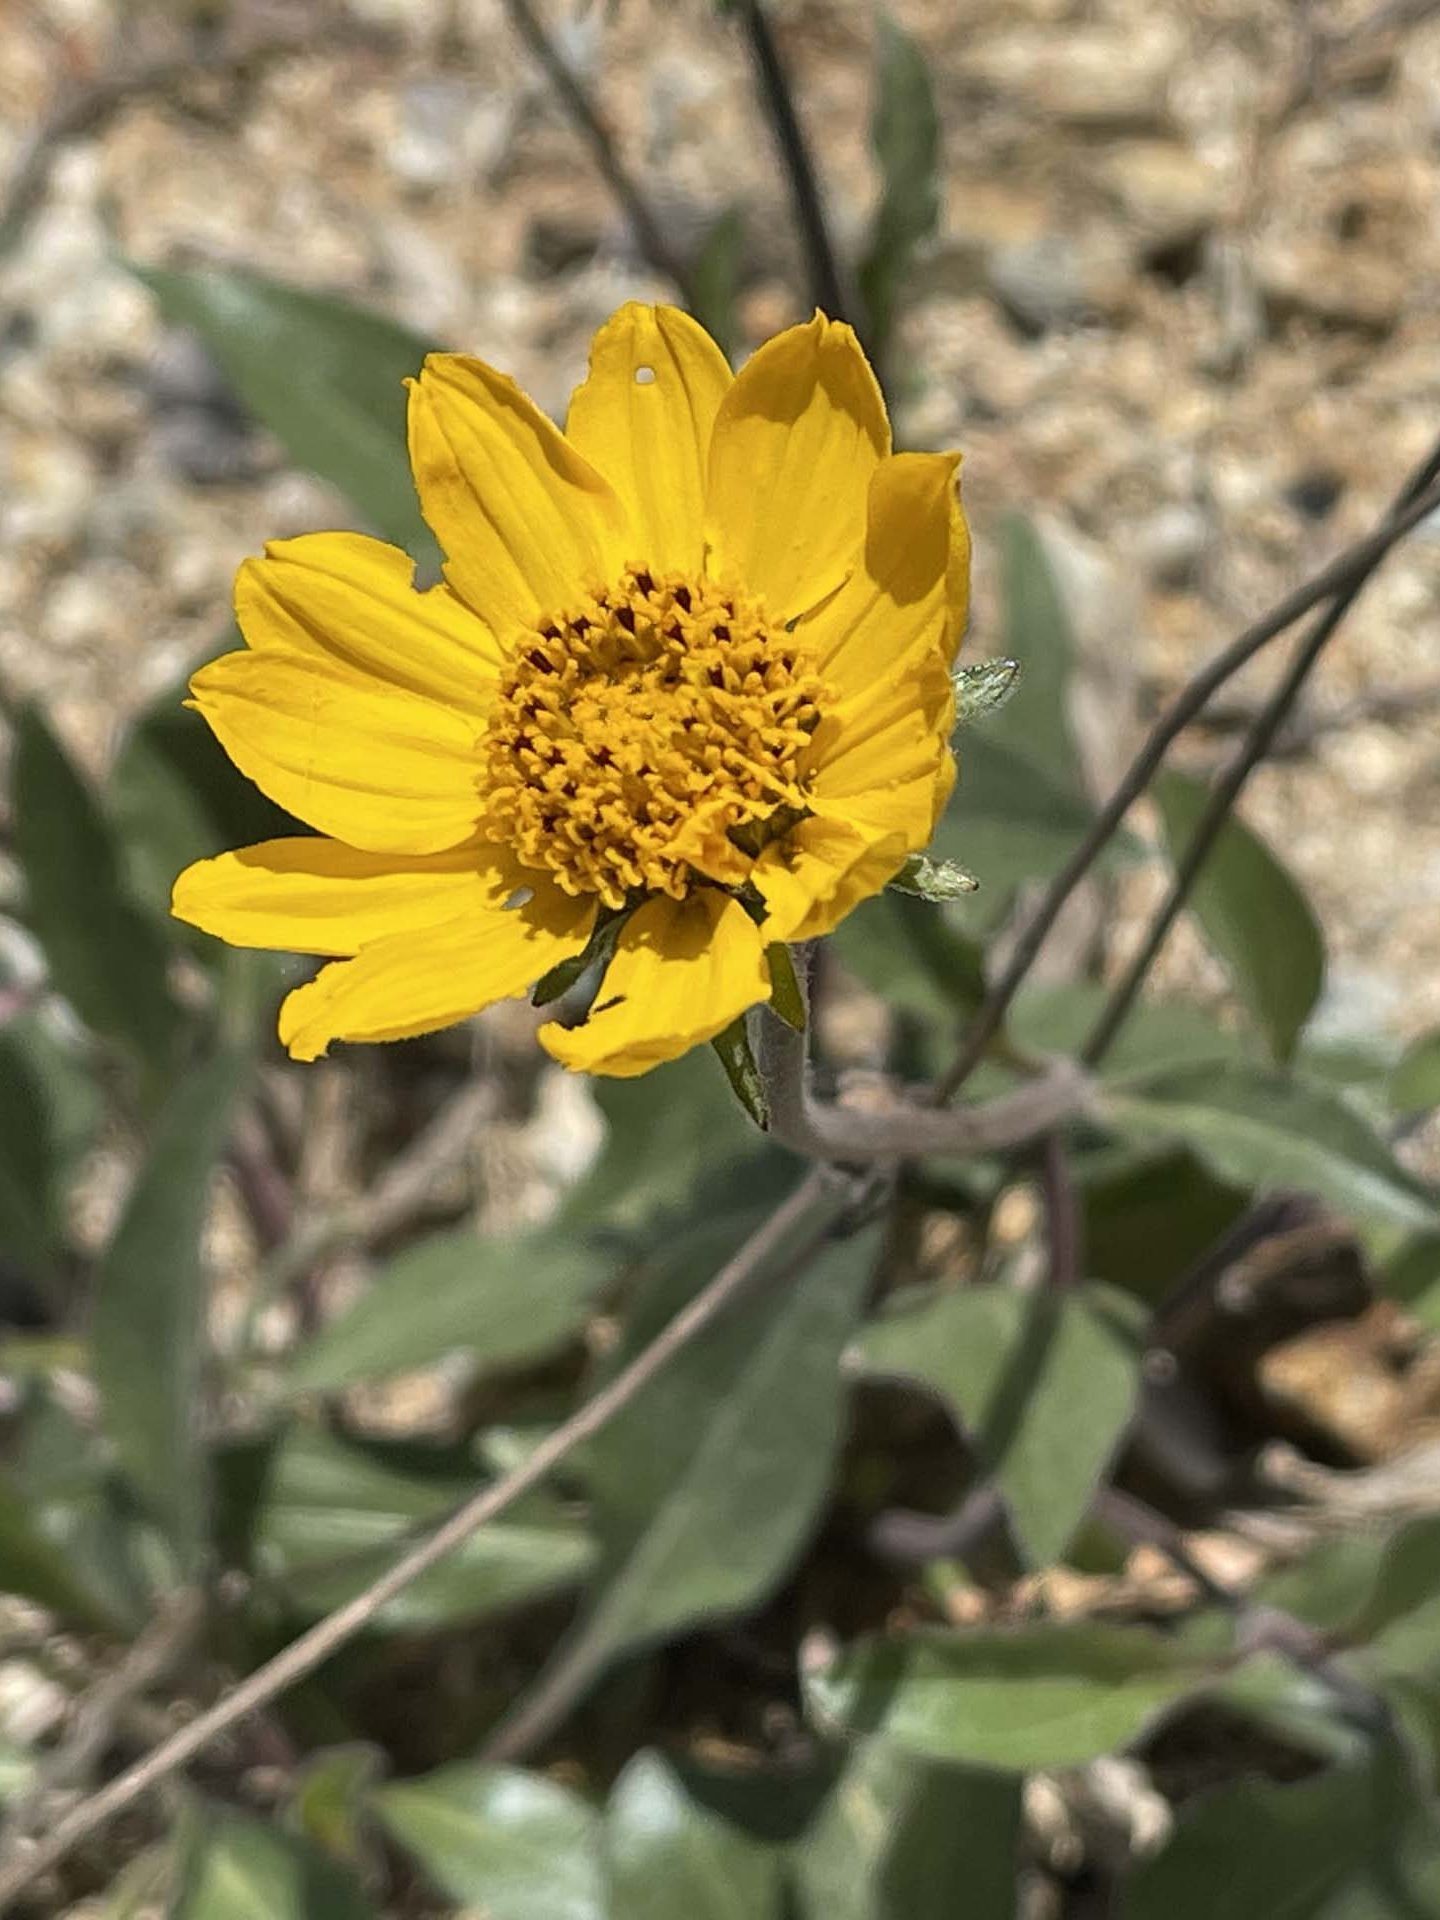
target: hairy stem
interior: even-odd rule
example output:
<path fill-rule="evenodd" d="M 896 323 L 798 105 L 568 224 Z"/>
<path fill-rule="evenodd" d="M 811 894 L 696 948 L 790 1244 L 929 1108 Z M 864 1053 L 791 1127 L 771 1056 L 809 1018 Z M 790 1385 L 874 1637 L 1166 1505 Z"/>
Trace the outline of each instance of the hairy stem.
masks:
<path fill-rule="evenodd" d="M 794 1151 L 823 1164 L 862 1165 L 927 1155 L 966 1156 L 996 1152 L 1030 1142 L 1085 1110 L 1090 1091 L 1089 1079 L 1069 1062 L 1056 1062 L 1049 1070 L 1009 1094 L 957 1111 L 911 1102 L 880 1111 L 851 1109 L 816 1100 L 809 1090 L 806 1038 L 762 1007 L 755 1026 L 756 1060 L 765 1090 L 772 1137 Z"/>

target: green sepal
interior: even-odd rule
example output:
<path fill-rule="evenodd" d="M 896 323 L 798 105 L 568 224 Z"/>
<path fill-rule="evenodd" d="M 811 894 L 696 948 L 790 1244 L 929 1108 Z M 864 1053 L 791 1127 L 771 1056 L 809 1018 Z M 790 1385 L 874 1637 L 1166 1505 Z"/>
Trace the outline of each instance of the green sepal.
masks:
<path fill-rule="evenodd" d="M 747 1034 L 745 1018 L 742 1014 L 711 1042 L 721 1062 L 734 1093 L 758 1128 L 763 1131 L 769 1131 L 769 1112 L 763 1086 Z"/>
<path fill-rule="evenodd" d="M 926 855 L 918 854 L 910 857 L 888 884 L 891 890 L 933 902 L 942 902 L 962 898 L 978 890 L 980 883 L 973 875 L 953 862 L 932 860 Z"/>
<path fill-rule="evenodd" d="M 633 909 L 629 907 L 603 913 L 583 951 L 560 962 L 541 977 L 532 990 L 531 1005 L 541 1007 L 550 1004 L 570 990 L 593 965 L 603 970 L 614 954 L 620 934 Z"/>
<path fill-rule="evenodd" d="M 784 942 L 773 942 L 766 947 L 766 957 L 772 985 L 771 1010 L 794 1031 L 803 1033 L 808 1025 L 805 1001 L 795 970 L 789 947 Z"/>
<path fill-rule="evenodd" d="M 1021 663 L 1014 658 L 1000 657 L 953 669 L 952 675 L 957 727 L 968 726 L 1000 710 L 1010 699 L 1018 688 L 1022 672 Z"/>

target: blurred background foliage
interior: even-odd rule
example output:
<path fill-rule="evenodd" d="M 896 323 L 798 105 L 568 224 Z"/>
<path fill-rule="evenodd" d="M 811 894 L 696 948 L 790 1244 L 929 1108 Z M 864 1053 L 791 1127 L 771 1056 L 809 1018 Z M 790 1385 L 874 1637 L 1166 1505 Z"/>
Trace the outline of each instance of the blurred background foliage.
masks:
<path fill-rule="evenodd" d="M 907 1165 L 881 1211 L 794 1276 L 783 1263 L 554 1474 L 391 1603 L 352 1644 L 24 1895 L 16 1912 L 334 1920 L 479 1912 L 494 1920 L 1060 1920 L 1408 1920 L 1440 1912 L 1440 1243 L 1433 701 L 1440 571 L 1425 547 L 1378 591 L 1205 864 L 1178 937 L 1103 1062 L 1097 1111 L 1035 1155 Z M 17 6 L 0 67 L 16 121 L 3 230 L 6 778 L 0 882 L 0 1788 L 10 1840 L 47 1822 L 380 1572 L 424 1528 L 516 1463 L 696 1294 L 802 1171 L 749 1124 L 705 1051 L 639 1081 L 579 1086 L 540 1063 L 529 1008 L 503 1007 L 468 1030 L 297 1069 L 278 1055 L 274 1009 L 303 963 L 221 949 L 166 917 L 170 880 L 188 860 L 287 830 L 182 705 L 185 671 L 233 642 L 220 581 L 256 539 L 329 522 L 369 527 L 435 564 L 405 467 L 401 380 L 436 343 L 493 352 L 558 409 L 586 331 L 625 296 L 684 297 L 735 353 L 803 311 L 815 273 L 746 74 L 757 8 L 643 5 L 110 8 Z M 817 991 L 820 1077 L 863 1094 L 945 1070 L 1031 902 L 1078 848 L 1154 707 L 1277 585 L 1369 523 L 1435 425 L 1440 366 L 1423 326 L 1434 248 L 1395 263 L 1393 237 L 1440 178 L 1405 130 L 1440 103 L 1440 43 L 1420 5 L 1370 14 L 1042 4 L 1016 9 L 775 5 L 768 20 L 810 126 L 845 298 L 887 379 L 905 440 L 966 444 L 980 536 L 974 657 L 1020 659 L 1019 691 L 961 732 L 962 780 L 934 848 L 981 883 L 943 906 L 891 893 L 857 911 L 826 950 Z M 1218 756 L 1256 689 L 1244 678 L 1096 865 L 966 1091 L 1002 1092 L 1035 1055 L 1077 1053 L 1204 810 Z M 581 88 L 652 239 L 613 210 L 568 88 Z M 1109 183 L 1110 224 L 1066 214 L 1069 177 Z M 1297 171 L 1324 214 L 1296 237 L 1280 213 Z M 390 179 L 384 215 L 342 179 Z"/>

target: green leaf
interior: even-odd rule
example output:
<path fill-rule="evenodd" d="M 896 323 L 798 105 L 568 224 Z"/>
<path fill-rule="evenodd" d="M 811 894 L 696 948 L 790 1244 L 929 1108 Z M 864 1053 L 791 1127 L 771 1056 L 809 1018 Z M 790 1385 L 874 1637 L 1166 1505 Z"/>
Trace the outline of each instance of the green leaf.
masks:
<path fill-rule="evenodd" d="M 1262 1069 L 1229 1065 L 1193 1067 L 1103 1094 L 1100 1105 L 1105 1120 L 1122 1134 L 1145 1143 L 1168 1137 L 1189 1146 L 1219 1177 L 1253 1190 L 1296 1190 L 1316 1195 L 1333 1208 L 1360 1221 L 1411 1228 L 1435 1227 L 1440 1220 L 1434 1197 L 1396 1161 L 1387 1144 L 1336 1095 Z"/>
<path fill-rule="evenodd" d="M 195 329 L 242 400 L 281 443 L 296 464 L 315 473 L 347 495 L 374 531 L 418 555 L 434 550 L 418 508 L 407 457 L 405 377 L 417 374 L 433 343 L 390 320 L 332 297 L 311 293 L 238 270 L 179 271 L 134 267 L 133 271 L 155 295 L 167 319 Z"/>
<path fill-rule="evenodd" d="M 863 903 L 841 923 L 832 939 L 845 965 L 866 985 L 893 1004 L 920 1015 L 950 1021 L 975 1009 L 984 998 L 985 981 L 982 950 L 953 926 L 943 910 L 907 896 L 888 892 Z"/>
<path fill-rule="evenodd" d="M 430 1880 L 450 1898 L 494 1920 L 605 1920 L 608 1912 L 601 1861 L 599 1816 L 579 1795 L 543 1777 L 516 1769 L 458 1764 L 419 1779 L 380 1787 L 370 1797 L 374 1810 L 395 1841 L 415 1857 Z"/>
<path fill-rule="evenodd" d="M 1002 657 L 956 667 L 951 676 L 955 702 L 957 727 L 967 727 L 983 720 L 1005 706 L 1018 689 L 1023 670 L 1018 660 Z"/>
<path fill-rule="evenodd" d="M 877 15 L 873 75 L 874 101 L 870 140 L 881 179 L 881 194 L 859 271 L 860 289 L 869 322 L 871 351 L 882 359 L 893 325 L 898 300 L 917 247 L 935 231 L 939 220 L 941 167 L 940 126 L 927 59 L 922 49 L 887 12 Z"/>
<path fill-rule="evenodd" d="M 219 1057 L 180 1083 L 160 1116 L 149 1153 L 98 1269 L 91 1327 L 94 1378 L 101 1397 L 104 1423 L 122 1465 L 169 1536 L 183 1571 L 192 1572 L 203 1551 L 208 1501 L 204 1414 L 200 1399 L 205 1329 L 205 1286 L 199 1246 L 208 1208 L 210 1180 L 225 1140 L 245 1069 L 230 1057 Z"/>
<path fill-rule="evenodd" d="M 1228 968 L 1239 994 L 1268 1037 L 1275 1059 L 1288 1062 L 1323 987 L 1325 960 L 1324 938 L 1311 906 L 1292 876 L 1262 839 L 1232 813 L 1218 835 L 1194 886 L 1189 902 L 1211 945 Z M 1163 772 L 1153 786 L 1172 862 L 1179 863 L 1204 813 L 1210 798 L 1208 788 L 1178 772 Z"/>
<path fill-rule="evenodd" d="M 476 1479 L 407 1470 L 377 1452 L 347 1445 L 322 1433 L 295 1427 L 272 1455 L 253 1540 L 256 1565 L 301 1612 L 320 1614 L 346 1602 L 391 1564 L 401 1543 L 442 1518 L 477 1490 Z M 402 1592 L 378 1617 L 382 1631 L 421 1631 L 445 1624 L 476 1619 L 577 1582 L 594 1559 L 590 1539 L 551 1497 L 536 1493 L 515 1505 Z"/>
<path fill-rule="evenodd" d="M 973 875 L 951 862 L 937 862 L 924 855 L 912 855 L 888 884 L 893 890 L 932 902 L 960 899 L 977 890 L 980 884 Z"/>
<path fill-rule="evenodd" d="M 182 1827 L 180 1884 L 176 1898 L 168 1910 L 172 1920 L 301 1920 L 377 1920 L 376 1913 L 348 1872 L 328 1859 L 324 1853 L 268 1823 L 217 1807 L 191 1813 Z"/>
<path fill-rule="evenodd" d="M 290 1391 L 332 1391 L 358 1381 L 384 1377 L 431 1364 L 454 1352 L 464 1352 L 476 1370 L 497 1369 L 533 1360 L 558 1347 L 583 1326 L 592 1296 L 610 1276 L 612 1263 L 563 1222 L 504 1238 L 481 1238 L 469 1227 L 438 1233 L 416 1242 L 391 1260 L 359 1298 L 337 1320 L 299 1348 L 287 1373 Z"/>
<path fill-rule="evenodd" d="M 1211 1670 L 1146 1628 L 1050 1621 L 953 1633 L 938 1629 L 857 1642 L 807 1682 L 807 1697 L 820 1722 L 851 1733 L 877 1736 L 909 1753 L 937 1761 L 1015 1771 L 1080 1765 L 1131 1743 L 1210 1677 Z"/>
<path fill-rule="evenodd" d="M 1238 1187 L 1218 1181 L 1190 1153 L 1162 1150 L 1160 1155 L 1083 1182 L 1081 1196 L 1086 1272 L 1154 1306 L 1166 1297 L 1183 1274 L 1241 1214 L 1247 1198 Z"/>
<path fill-rule="evenodd" d="M 239 846 L 308 831 L 269 800 L 232 763 L 201 716 L 184 705 L 184 682 L 172 685 L 141 714 L 123 741 L 106 790 L 130 884 L 139 898 L 159 914 L 168 914 L 171 891 L 177 873 L 193 862 Z"/>
<path fill-rule="evenodd" d="M 40 1513 L 19 1487 L 7 1476 L 0 1478 L 0 1591 L 30 1599 L 67 1620 L 93 1630 L 114 1631 L 117 1618 L 93 1591 L 66 1549 L 42 1530 Z"/>
<path fill-rule="evenodd" d="M 359 1742 L 349 1745 L 326 1748 L 306 1758 L 295 1779 L 286 1810 L 287 1821 L 296 1832 L 323 1849 L 328 1856 L 358 1867 L 363 1865 L 366 1853 L 364 1823 L 368 1795 L 383 1767 L 385 1758 L 379 1747 Z"/>
<path fill-rule="evenodd" d="M 1154 1077 L 1157 1073 L 1204 1062 L 1245 1061 L 1250 1051 L 1243 1036 L 1220 1026 L 1208 1012 L 1188 1001 L 1149 999 L 1133 1009 L 1099 1072 L 1109 1081 Z M 1011 1013 L 1012 1032 L 1018 1044 L 1035 1052 L 1062 1055 L 1078 1053 L 1108 999 L 1107 989 L 1098 982 L 1077 982 L 1056 986 L 1030 985 L 1018 994 Z"/>
<path fill-rule="evenodd" d="M 1015 1920 L 1022 1786 L 1017 1776 L 938 1765 L 917 1759 L 879 1741 L 854 1745 L 846 1766 L 807 1834 L 794 1850 L 794 1875 L 799 1893 L 800 1920 L 957 1920 L 957 1891 L 963 1888 L 963 1920 Z"/>
<path fill-rule="evenodd" d="M 1338 1766 L 1296 1784 L 1282 1786 L 1250 1777 L 1224 1786 L 1184 1813 L 1170 1843 L 1156 1857 L 1138 1864 L 1125 1887 L 1120 1908 L 1121 1920 L 1212 1920 L 1218 1914 L 1267 1920 L 1314 1920 L 1322 1901 L 1370 1856 L 1386 1850 L 1386 1834 L 1395 1827 L 1398 1812 L 1393 1776 L 1385 1766 Z"/>
<path fill-rule="evenodd" d="M 5 1090 L 0 1102 L 0 1248 L 17 1263 L 25 1275 L 52 1284 L 62 1262 L 57 1144 L 53 1136 L 49 1101 L 28 1054 L 8 1031 L 0 1031 L 0 1085 Z"/>
<path fill-rule="evenodd" d="M 1387 1095 L 1390 1107 L 1398 1114 L 1409 1115 L 1427 1112 L 1440 1105 L 1440 1028 L 1425 1034 L 1411 1043 L 1389 1077 Z"/>
<path fill-rule="evenodd" d="M 766 956 L 772 987 L 771 1010 L 796 1032 L 805 1032 L 807 1024 L 806 1006 L 789 947 L 781 941 L 767 945 Z"/>
<path fill-rule="evenodd" d="M 1047 777 L 1057 789 L 1078 798 L 1086 795 L 1086 780 L 1071 721 L 1071 691 L 1076 649 L 1072 624 L 1056 574 L 1037 527 L 1023 515 L 1011 514 L 1002 523 L 999 536 L 1003 621 L 1002 654 L 1019 662 L 1022 676 L 1014 694 L 994 716 L 982 735 L 965 743 L 967 760 L 977 746 L 1002 745 Z"/>
<path fill-rule="evenodd" d="M 672 1767 L 657 1753 L 643 1752 L 630 1762 L 613 1789 L 606 1812 L 605 1839 L 612 1913 L 633 1920 L 745 1920 L 786 1920 L 783 1898 L 783 1855 L 696 1802 Z"/>
<path fill-rule="evenodd" d="M 94 1031 L 129 1048 L 153 1084 L 163 1085 L 179 1032 L 179 1013 L 167 986 L 168 943 L 153 920 L 143 913 L 124 888 L 117 840 L 98 803 L 35 707 L 23 709 L 17 724 L 13 770 L 14 847 L 25 878 L 27 918 L 43 946 L 54 985 Z"/>
<path fill-rule="evenodd" d="M 989 731 L 971 736 L 960 750 L 960 782 L 930 848 L 933 857 L 953 861 L 975 874 L 981 887 L 999 894 L 1024 881 L 1048 879 L 1058 871 L 1087 833 L 1095 817 L 1088 801 L 1066 782 L 1063 770 L 1031 761 L 1004 742 L 991 738 Z M 1110 861 L 1134 845 L 1118 839 L 1111 843 Z"/>
<path fill-rule="evenodd" d="M 564 1208 L 565 1218 L 593 1217 L 598 1209 L 608 1222 L 637 1229 L 688 1195 L 699 1177 L 724 1161 L 750 1152 L 755 1146 L 754 1128 L 735 1103 L 723 1074 L 704 1048 L 696 1050 L 641 1077 L 598 1080 L 592 1090 L 608 1124 L 608 1136 L 596 1163 Z"/>
<path fill-rule="evenodd" d="M 710 227 L 687 276 L 692 313 L 728 355 L 733 351 L 737 336 L 736 306 L 744 241 L 744 219 L 737 204 L 723 211 Z"/>
<path fill-rule="evenodd" d="M 765 1090 L 749 1041 L 745 1016 L 741 1015 L 711 1042 L 722 1065 L 733 1092 L 751 1120 L 762 1132 L 768 1130 L 770 1118 Z"/>
<path fill-rule="evenodd" d="M 1132 1415 L 1139 1386 L 1138 1358 L 1081 1294 L 1065 1295 L 990 1284 L 956 1289 L 917 1302 L 901 1297 L 891 1311 L 867 1328 L 859 1347 L 865 1365 L 872 1373 L 921 1381 L 948 1403 L 977 1454 L 981 1473 L 994 1476 L 1011 1512 L 1020 1547 L 1031 1564 L 1044 1567 L 1059 1559 L 1080 1525 Z"/>
<path fill-rule="evenodd" d="M 786 1573 L 814 1523 L 831 1478 L 843 1397 L 839 1363 L 873 1266 L 877 1243 L 873 1232 L 828 1247 L 798 1277 L 787 1272 L 788 1250 L 781 1248 L 748 1295 L 675 1357 L 598 1436 L 585 1456 L 603 1554 L 587 1608 L 551 1663 L 574 1676 L 594 1677 L 623 1650 L 654 1642 L 700 1620 L 722 1617 L 760 1602 Z M 653 1271 L 649 1289 L 629 1324 L 619 1362 L 650 1340 L 741 1244 L 751 1223 L 730 1218 L 692 1231 Z"/>

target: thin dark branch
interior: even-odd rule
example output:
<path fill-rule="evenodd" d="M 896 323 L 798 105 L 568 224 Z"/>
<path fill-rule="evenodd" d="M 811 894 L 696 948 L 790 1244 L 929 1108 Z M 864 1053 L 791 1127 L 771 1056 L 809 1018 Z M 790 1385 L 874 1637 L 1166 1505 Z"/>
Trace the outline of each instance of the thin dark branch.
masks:
<path fill-rule="evenodd" d="M 762 100 L 790 187 L 796 222 L 804 249 L 811 299 L 834 320 L 852 318 L 853 308 L 830 233 L 817 175 L 762 0 L 737 0 L 736 10 L 748 43 Z"/>
<path fill-rule="evenodd" d="M 1331 639 L 1360 595 L 1374 568 L 1359 571 L 1318 619 L 1297 649 L 1284 676 L 1261 708 L 1245 740 L 1210 795 L 1199 822 L 1178 863 L 1169 890 L 1154 915 L 1134 957 L 1107 1002 L 1082 1050 L 1082 1059 L 1092 1067 L 1102 1059 L 1120 1031 L 1251 774 L 1264 759 Z M 1392 511 L 1399 514 L 1427 500 L 1440 469 L 1439 444 L 1405 484 Z"/>
<path fill-rule="evenodd" d="M 810 1174 L 665 1329 L 607 1384 L 550 1433 L 519 1467 L 474 1495 L 356 1597 L 317 1623 L 225 1694 L 222 1699 L 76 1807 L 29 1849 L 8 1859 L 0 1871 L 0 1910 L 81 1842 L 207 1747 L 211 1742 L 315 1670 L 370 1623 L 402 1591 L 537 1484 L 574 1449 L 604 1427 L 713 1322 L 784 1252 L 787 1275 L 800 1271 L 819 1251 L 848 1198 L 848 1185 L 817 1169 Z"/>
<path fill-rule="evenodd" d="M 1017 942 L 1010 960 L 973 1020 L 955 1060 L 936 1085 L 936 1098 L 944 1102 L 956 1092 L 987 1053 L 1018 990 L 1065 905 L 1159 770 L 1167 751 L 1219 689 L 1267 645 L 1321 603 L 1360 587 L 1402 537 L 1440 506 L 1440 488 L 1432 487 L 1386 519 L 1373 535 L 1353 546 L 1246 630 L 1191 681 L 1156 724 L 1110 798 L 1061 872 L 1056 876 Z"/>
<path fill-rule="evenodd" d="M 1058 1291 L 1073 1288 L 1081 1278 L 1082 1242 L 1080 1211 L 1063 1131 L 1057 1128 L 1046 1134 L 1041 1145 L 1041 1184 L 1045 1213 L 1050 1286 Z"/>
<path fill-rule="evenodd" d="M 671 245 L 645 195 L 621 159 L 609 131 L 583 84 L 560 52 L 528 0 L 504 0 L 512 24 L 544 72 L 591 151 L 593 159 L 627 219 L 637 245 L 654 268 L 672 282 L 691 306 L 689 279 L 681 259 Z"/>

